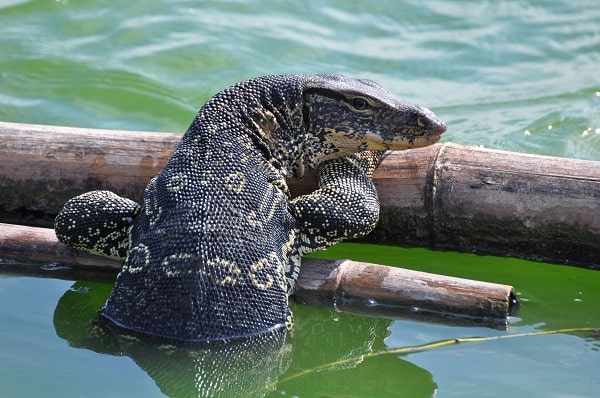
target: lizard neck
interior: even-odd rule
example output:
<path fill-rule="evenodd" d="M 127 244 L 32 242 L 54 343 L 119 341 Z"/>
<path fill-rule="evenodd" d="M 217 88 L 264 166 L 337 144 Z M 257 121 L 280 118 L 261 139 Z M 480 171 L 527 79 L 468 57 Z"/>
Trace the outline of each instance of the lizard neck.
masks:
<path fill-rule="evenodd" d="M 220 135 L 220 143 L 224 135 L 228 135 L 231 140 L 245 140 L 255 148 L 260 150 L 266 161 L 277 169 L 285 179 L 303 176 L 305 167 L 313 168 L 326 159 L 342 156 L 332 144 L 327 142 L 318 134 L 314 134 L 309 130 L 303 91 L 306 80 L 301 74 L 293 76 L 268 76 L 239 83 L 216 95 L 201 108 L 195 122 L 206 127 L 198 130 L 209 134 L 204 139 L 211 140 L 211 136 Z"/>

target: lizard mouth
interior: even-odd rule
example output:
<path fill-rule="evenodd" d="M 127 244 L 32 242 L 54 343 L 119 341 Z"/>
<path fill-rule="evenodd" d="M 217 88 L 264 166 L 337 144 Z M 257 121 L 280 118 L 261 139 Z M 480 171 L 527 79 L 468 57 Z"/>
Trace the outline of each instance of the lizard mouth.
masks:
<path fill-rule="evenodd" d="M 369 150 L 403 150 L 428 146 L 437 142 L 440 140 L 445 128 L 436 131 L 432 134 L 414 137 L 403 137 L 389 141 L 384 141 L 378 136 L 367 136 L 364 142 L 364 147 Z"/>
<path fill-rule="evenodd" d="M 442 134 L 446 131 L 447 127 L 445 123 L 436 117 L 430 110 L 425 108 L 421 108 L 422 113 L 417 116 L 416 123 L 422 130 L 424 130 L 425 134 L 429 133 L 429 135 L 434 136 L 438 136 Z"/>
<path fill-rule="evenodd" d="M 436 123 L 436 125 L 432 126 L 431 133 L 427 135 L 420 137 L 419 141 L 423 141 L 427 143 L 424 145 L 429 145 L 435 143 L 436 143 L 441 139 L 442 135 L 446 132 L 447 128 L 445 124 L 441 123 Z"/>
<path fill-rule="evenodd" d="M 441 125 L 432 131 L 431 140 L 435 142 L 439 141 L 440 140 L 442 135 L 446 132 L 447 128 L 445 125 Z"/>
<path fill-rule="evenodd" d="M 431 131 L 431 137 L 439 137 L 447 130 L 447 126 L 442 122 L 438 120 L 434 120 L 428 119 L 424 117 L 419 117 L 417 122 L 421 126 L 426 128 Z"/>
<path fill-rule="evenodd" d="M 441 136 L 447 130 L 447 126 L 446 125 L 442 123 L 433 131 L 434 135 Z"/>

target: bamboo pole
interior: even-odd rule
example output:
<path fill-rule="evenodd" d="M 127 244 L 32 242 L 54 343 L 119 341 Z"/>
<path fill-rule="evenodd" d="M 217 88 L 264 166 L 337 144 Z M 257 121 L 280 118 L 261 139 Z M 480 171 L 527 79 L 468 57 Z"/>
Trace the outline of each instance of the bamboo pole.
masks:
<path fill-rule="evenodd" d="M 169 133 L 119 132 L 115 131 L 36 125 L 30 125 L 0 122 L 0 220 L 20 224 L 25 223 L 33 225 L 50 226 L 54 217 L 69 198 L 89 190 L 107 189 L 140 202 L 147 183 L 160 171 L 179 142 L 181 135 Z"/>
<path fill-rule="evenodd" d="M 105 257 L 92 255 L 69 248 L 57 240 L 53 229 L 0 223 L 0 271 L 36 276 L 44 276 L 71 279 L 90 279 L 113 280 L 123 266 L 120 262 Z"/>
<path fill-rule="evenodd" d="M 507 317 L 516 303 L 512 286 L 463 279 L 374 264 L 355 262 L 348 260 L 338 261 L 303 258 L 294 299 L 302 302 L 330 307 L 341 310 L 372 315 L 377 314 L 439 320 L 455 323 L 477 323 L 497 327 L 506 327 Z M 123 264 L 118 261 L 73 250 L 58 242 L 52 229 L 6 224 L 0 224 L 0 256 L 4 261 L 0 262 L 0 272 L 9 272 L 21 274 L 72 279 L 114 279 Z M 13 262 L 5 259 L 19 260 Z"/>
<path fill-rule="evenodd" d="M 373 316 L 375 315 L 396 317 L 400 316 L 424 320 L 437 320 L 444 319 L 453 323 L 484 323 L 490 326 L 506 328 L 507 315 L 512 313 L 517 303 L 512 287 L 507 285 L 464 279 L 369 263 L 348 260 L 336 261 L 312 259 L 303 259 L 301 271 L 296 286 L 296 299 L 306 303 L 331 307 L 341 311 Z"/>
<path fill-rule="evenodd" d="M 382 206 L 382 214 L 379 227 L 368 239 L 395 243 L 423 244 L 428 242 L 433 247 L 507 255 L 600 268 L 600 162 L 586 161 L 470 147 L 446 143 L 404 152 L 392 152 L 376 171 L 374 177 Z"/>
<path fill-rule="evenodd" d="M 367 239 L 380 242 L 426 246 L 463 251 L 500 254 L 600 268 L 600 162 L 567 159 L 469 147 L 448 143 L 401 152 L 390 152 L 375 173 L 374 180 L 380 197 L 381 213 L 379 225 Z M 147 182 L 161 169 L 181 138 L 179 134 L 114 131 L 20 124 L 0 122 L 0 221 L 39 226 L 50 226 L 55 215 L 67 199 L 83 192 L 98 189 L 109 189 L 121 195 L 140 201 Z M 310 192 L 316 185 L 315 174 L 310 172 L 304 179 L 289 181 L 293 195 Z"/>

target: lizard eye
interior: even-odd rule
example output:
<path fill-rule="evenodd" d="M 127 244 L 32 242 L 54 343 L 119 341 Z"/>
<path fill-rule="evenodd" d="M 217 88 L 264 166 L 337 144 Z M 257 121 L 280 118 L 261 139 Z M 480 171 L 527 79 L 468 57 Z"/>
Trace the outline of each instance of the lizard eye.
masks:
<path fill-rule="evenodd" d="M 352 107 L 356 109 L 357 110 L 364 110 L 368 108 L 368 103 L 364 98 L 360 97 L 357 97 L 352 99 Z"/>
<path fill-rule="evenodd" d="M 422 116 L 420 116 L 417 118 L 417 122 L 418 126 L 423 127 L 425 127 L 429 125 L 429 121 L 426 117 Z"/>

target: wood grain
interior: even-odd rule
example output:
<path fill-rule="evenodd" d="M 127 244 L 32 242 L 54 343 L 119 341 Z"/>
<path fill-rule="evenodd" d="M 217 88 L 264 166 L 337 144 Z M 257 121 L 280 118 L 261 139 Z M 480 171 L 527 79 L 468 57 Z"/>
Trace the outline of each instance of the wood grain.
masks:
<path fill-rule="evenodd" d="M 470 280 L 426 273 L 374 264 L 355 262 L 348 260 L 341 261 L 304 258 L 302 264 L 295 295 L 295 299 L 301 302 L 329 307 L 345 311 L 373 315 L 423 319 L 462 324 L 481 324 L 498 328 L 506 328 L 507 318 L 515 302 L 512 286 Z M 114 280 L 122 266 L 121 262 L 71 249 L 58 242 L 52 229 L 6 224 L 0 225 L 0 272 L 47 277 L 73 279 Z"/>
<path fill-rule="evenodd" d="M 506 255 L 600 268 L 600 162 L 559 158 L 469 147 L 450 143 L 442 143 L 419 149 L 388 153 L 373 177 L 381 203 L 380 225 L 366 239 L 377 242 Z M 66 200 L 78 194 L 94 189 L 107 189 L 140 202 L 147 183 L 164 165 L 180 139 L 180 134 L 100 130 L 8 123 L 0 123 L 0 221 L 35 226 L 51 226 L 55 215 Z M 315 172 L 310 170 L 304 179 L 288 181 L 293 195 L 309 193 L 316 187 Z"/>

